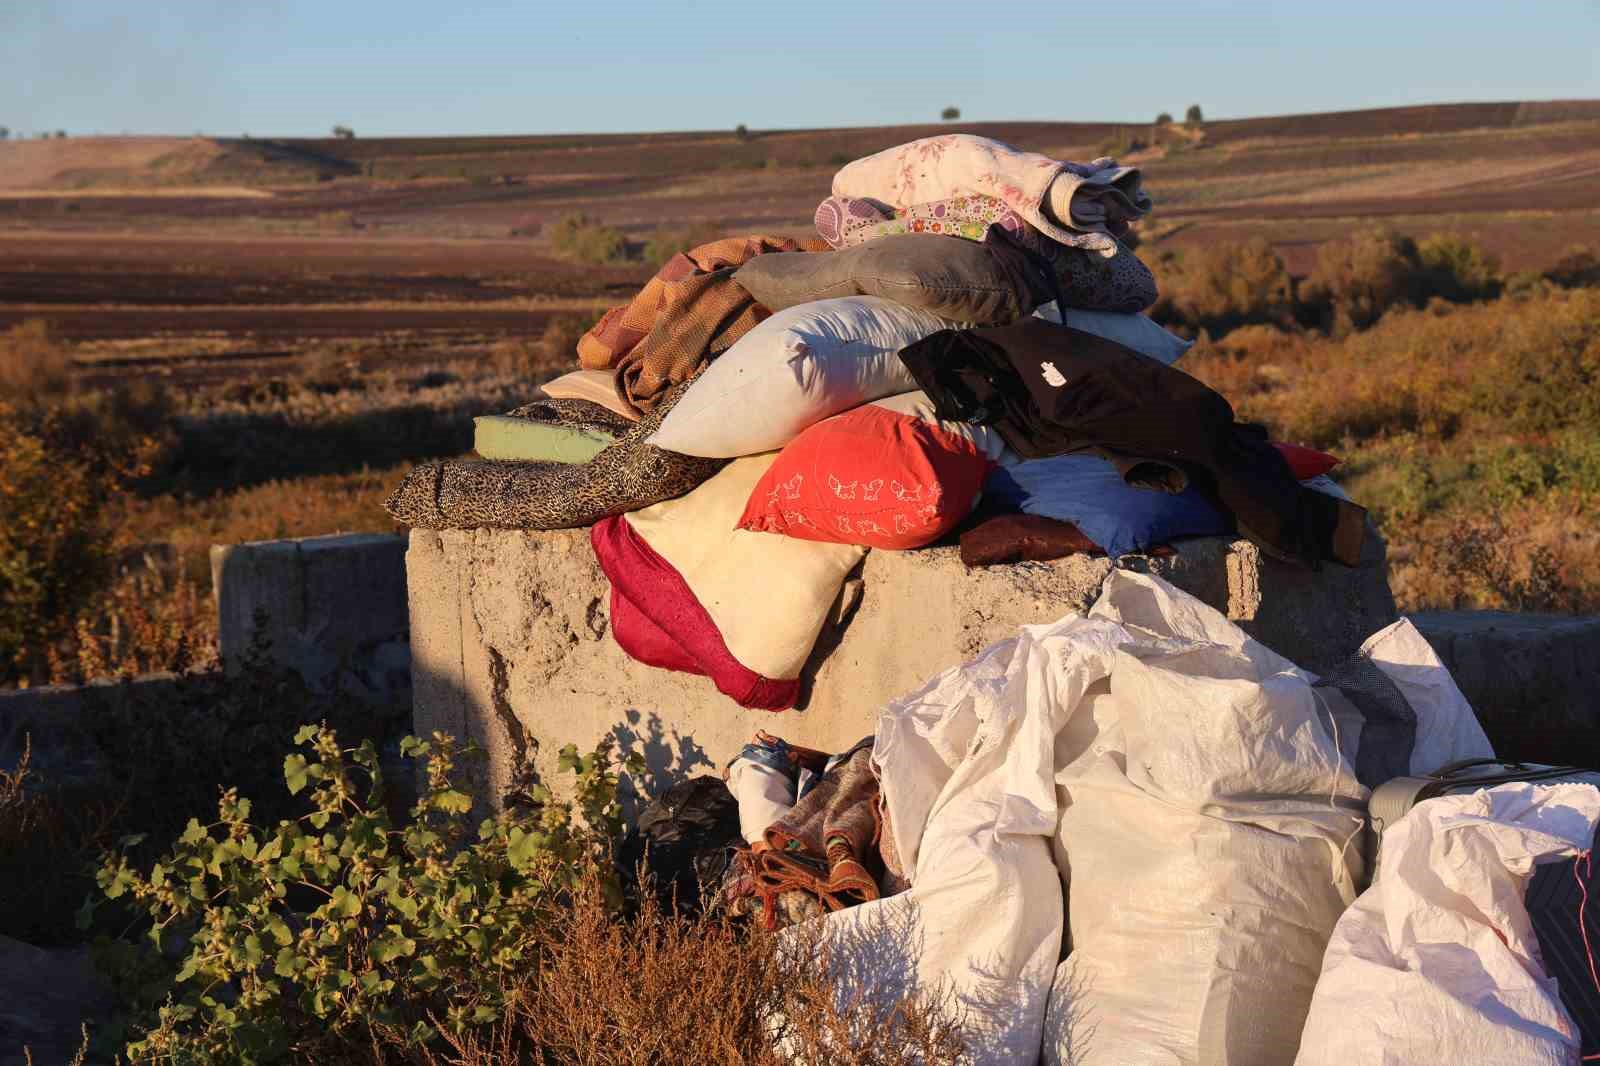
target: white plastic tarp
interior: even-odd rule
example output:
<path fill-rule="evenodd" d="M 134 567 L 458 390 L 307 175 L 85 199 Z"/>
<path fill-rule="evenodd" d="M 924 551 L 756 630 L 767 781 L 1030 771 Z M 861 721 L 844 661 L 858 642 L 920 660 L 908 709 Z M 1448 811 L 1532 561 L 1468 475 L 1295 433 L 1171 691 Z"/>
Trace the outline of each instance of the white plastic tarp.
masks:
<path fill-rule="evenodd" d="M 918 987 L 945 990 L 962 1009 L 978 1063 L 1053 1062 L 1279 1064 L 1292 1060 L 1327 937 L 1360 878 L 1359 813 L 1366 796 L 1346 757 L 1359 743 L 1360 717 L 1337 724 L 1329 696 L 1311 691 L 1314 677 L 1253 640 L 1213 609 L 1156 578 L 1114 570 L 1092 614 L 1028 628 L 886 708 L 873 747 L 890 831 L 913 883 L 910 892 L 828 916 L 824 930 L 849 991 L 891 1001 Z M 1442 698 L 1431 651 L 1404 622 L 1369 641 L 1380 670 L 1384 654 L 1418 670 L 1418 738 L 1433 737 L 1427 759 L 1489 754 L 1464 700 Z M 1072 898 L 1071 931 L 1082 960 L 1065 966 L 1063 884 Z"/>
<path fill-rule="evenodd" d="M 1339 920 L 1328 947 L 1295 1066 L 1431 1066 L 1442 1063 L 1562 1066 L 1578 1062 L 1579 1037 L 1563 1006 L 1554 980 L 1545 976 L 1533 927 L 1522 900 L 1535 864 L 1569 858 L 1589 848 L 1600 813 L 1600 790 L 1581 784 L 1536 785 L 1521 783 L 1425 801 L 1384 834 L 1381 876 Z"/>

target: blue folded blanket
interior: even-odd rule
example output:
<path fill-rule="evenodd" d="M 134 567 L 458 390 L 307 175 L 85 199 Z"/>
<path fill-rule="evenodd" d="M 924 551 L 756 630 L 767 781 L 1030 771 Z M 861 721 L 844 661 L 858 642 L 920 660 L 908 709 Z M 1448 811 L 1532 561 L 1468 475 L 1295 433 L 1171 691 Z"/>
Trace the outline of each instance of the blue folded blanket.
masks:
<path fill-rule="evenodd" d="M 1111 462 L 1092 454 L 1070 454 L 1021 462 L 995 471 L 985 484 L 985 496 L 1026 513 L 1070 522 L 1111 557 L 1147 550 L 1175 537 L 1213 535 L 1227 532 L 1231 526 L 1226 516 L 1194 488 L 1175 494 L 1129 486 Z"/>

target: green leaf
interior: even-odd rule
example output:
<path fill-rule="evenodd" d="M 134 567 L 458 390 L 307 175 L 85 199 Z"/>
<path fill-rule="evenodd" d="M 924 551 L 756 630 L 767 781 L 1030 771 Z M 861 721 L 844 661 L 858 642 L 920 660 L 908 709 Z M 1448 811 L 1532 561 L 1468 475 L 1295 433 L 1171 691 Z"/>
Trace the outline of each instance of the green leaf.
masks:
<path fill-rule="evenodd" d="M 244 938 L 243 949 L 244 957 L 249 965 L 257 967 L 264 959 L 265 955 L 260 938 L 253 933 Z"/>
<path fill-rule="evenodd" d="M 374 961 L 380 964 L 385 964 L 403 956 L 408 957 L 414 955 L 416 948 L 416 943 L 412 938 L 396 935 L 374 941 L 371 948 L 371 954 Z"/>
<path fill-rule="evenodd" d="M 472 804 L 471 798 L 464 793 L 454 789 L 442 789 L 433 798 L 433 804 L 438 810 L 448 813 L 465 814 L 470 811 Z"/>
<path fill-rule="evenodd" d="M 362 904 L 360 898 L 343 886 L 335 887 L 328 905 L 330 913 L 336 914 L 346 917 L 354 917 L 360 913 Z"/>
<path fill-rule="evenodd" d="M 274 970 L 276 975 L 287 978 L 294 978 L 300 971 L 304 965 L 291 947 L 284 947 L 277 953 Z"/>
<path fill-rule="evenodd" d="M 286 756 L 284 760 L 284 774 L 287 787 L 291 794 L 297 794 L 305 788 L 308 782 L 307 759 L 302 755 L 297 753 Z M 302 729 L 296 738 L 297 743 L 301 741 L 306 729 Z"/>
<path fill-rule="evenodd" d="M 320 730 L 320 726 L 313 724 L 308 724 L 300 728 L 295 735 L 293 741 L 296 745 L 304 744 L 316 738 Z"/>
<path fill-rule="evenodd" d="M 286 922 L 275 917 L 267 923 L 266 930 L 279 945 L 290 945 L 293 941 L 293 936 Z"/>

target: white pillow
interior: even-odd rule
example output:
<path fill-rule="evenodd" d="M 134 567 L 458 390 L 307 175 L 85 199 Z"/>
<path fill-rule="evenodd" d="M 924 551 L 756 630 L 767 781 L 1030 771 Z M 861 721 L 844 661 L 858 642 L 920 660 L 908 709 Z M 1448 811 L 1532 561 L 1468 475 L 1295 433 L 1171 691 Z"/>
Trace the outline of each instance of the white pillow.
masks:
<path fill-rule="evenodd" d="M 1052 300 L 1035 311 L 1035 316 L 1056 324 L 1061 324 L 1111 340 L 1168 365 L 1175 363 L 1194 343 L 1173 334 L 1157 324 L 1145 314 L 1088 310 L 1068 308 L 1063 315 Z"/>
<path fill-rule="evenodd" d="M 953 324 L 928 312 L 878 297 L 857 296 L 806 303 L 782 310 L 756 326 L 702 372 L 647 443 L 682 454 L 712 458 L 737 457 L 780 449 L 807 427 L 827 417 L 874 399 L 918 389 L 916 381 L 898 357 L 899 350 Z"/>

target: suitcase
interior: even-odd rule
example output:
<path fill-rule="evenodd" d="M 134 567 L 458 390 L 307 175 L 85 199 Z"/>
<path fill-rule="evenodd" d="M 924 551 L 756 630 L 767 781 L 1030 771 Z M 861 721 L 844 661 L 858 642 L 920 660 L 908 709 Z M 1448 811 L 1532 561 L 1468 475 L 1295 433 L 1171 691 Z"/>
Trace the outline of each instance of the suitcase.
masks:
<path fill-rule="evenodd" d="M 1378 873 L 1379 842 L 1384 831 L 1402 818 L 1417 804 L 1434 797 L 1471 792 L 1512 782 L 1555 783 L 1586 783 L 1600 787 L 1600 772 L 1576 767 L 1499 761 L 1492 759 L 1472 759 L 1449 764 L 1426 776 L 1404 776 L 1391 779 L 1373 790 L 1369 799 L 1368 868 L 1374 881 Z"/>

